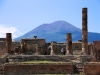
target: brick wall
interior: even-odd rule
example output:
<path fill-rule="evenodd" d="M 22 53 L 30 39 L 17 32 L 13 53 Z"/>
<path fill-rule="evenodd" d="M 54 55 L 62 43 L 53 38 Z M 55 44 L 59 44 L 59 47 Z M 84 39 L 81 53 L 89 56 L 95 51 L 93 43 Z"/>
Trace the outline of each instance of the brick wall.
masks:
<path fill-rule="evenodd" d="M 93 41 L 94 47 L 94 54 L 96 61 L 100 61 L 100 41 Z"/>
<path fill-rule="evenodd" d="M 12 64 L 4 65 L 4 69 L 5 75 L 9 75 L 22 74 L 73 74 L 74 70 L 74 66 L 72 64 L 64 63 L 63 64 L 59 63 L 58 64 L 56 63 L 51 63 L 53 64 L 47 63 L 49 64 L 44 63 L 46 64 L 21 64 L 17 65 L 19 64 L 15 65 L 17 64 Z"/>
<path fill-rule="evenodd" d="M 46 51 L 45 47 L 46 49 L 45 44 L 46 46 L 45 39 L 22 39 L 21 41 L 23 45 L 25 43 L 26 44 L 26 48 L 27 52 L 32 52 L 34 55 L 36 51 L 36 46 L 40 46 L 41 48 L 41 53 L 44 54 L 45 54 L 45 49 Z"/>
<path fill-rule="evenodd" d="M 7 52 L 6 49 L 6 42 L 0 42 L 0 56 L 5 54 Z M 20 43 L 18 42 L 12 42 L 11 50 L 16 50 L 14 49 L 20 45 Z"/>
<path fill-rule="evenodd" d="M 93 64 L 89 63 L 85 65 L 84 66 L 84 71 L 86 75 L 100 75 L 100 62 L 99 64 L 97 63 L 93 63 L 95 64 L 91 63 Z"/>

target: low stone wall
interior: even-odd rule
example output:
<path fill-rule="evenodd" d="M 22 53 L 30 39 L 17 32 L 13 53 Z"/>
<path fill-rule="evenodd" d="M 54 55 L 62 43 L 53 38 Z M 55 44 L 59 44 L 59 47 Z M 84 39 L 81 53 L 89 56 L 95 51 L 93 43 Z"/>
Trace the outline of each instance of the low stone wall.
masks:
<path fill-rule="evenodd" d="M 4 75 L 11 75 L 26 74 L 73 74 L 74 70 L 74 68 L 73 64 L 69 63 L 43 63 L 45 64 L 42 63 L 40 64 L 5 64 L 4 67 L 4 73 L 5 71 Z"/>
<path fill-rule="evenodd" d="M 88 63 L 84 65 L 84 73 L 87 75 L 100 75 L 100 63 Z"/>
<path fill-rule="evenodd" d="M 23 59 L 24 61 L 31 60 L 43 60 L 56 61 L 68 62 L 72 62 L 74 60 L 78 60 L 84 62 L 90 62 L 91 60 L 91 56 L 87 55 L 86 56 L 84 55 L 73 55 L 75 56 L 71 55 L 11 55 L 10 54 L 9 59 L 17 59 L 19 61 Z"/>

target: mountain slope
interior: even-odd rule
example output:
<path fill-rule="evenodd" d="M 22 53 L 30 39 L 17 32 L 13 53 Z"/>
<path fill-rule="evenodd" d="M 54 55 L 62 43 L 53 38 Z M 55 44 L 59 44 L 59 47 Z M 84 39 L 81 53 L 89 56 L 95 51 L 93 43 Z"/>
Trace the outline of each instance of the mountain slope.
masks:
<path fill-rule="evenodd" d="M 59 42 L 66 42 L 66 33 L 72 33 L 72 37 L 73 41 L 76 41 L 82 39 L 82 34 L 80 33 L 82 33 L 81 29 L 78 28 L 72 25 L 67 22 L 63 21 L 58 21 L 48 24 L 43 24 L 34 29 L 27 33 L 22 36 L 15 39 L 13 40 L 18 41 L 23 38 L 33 38 L 34 35 L 38 36 L 38 38 L 45 38 L 46 40 L 46 42 L 56 41 Z M 100 34 L 99 33 L 95 33 L 89 32 L 88 34 L 88 38 L 89 42 L 92 42 L 94 40 L 100 40 Z M 93 37 L 94 36 L 96 37 Z"/>

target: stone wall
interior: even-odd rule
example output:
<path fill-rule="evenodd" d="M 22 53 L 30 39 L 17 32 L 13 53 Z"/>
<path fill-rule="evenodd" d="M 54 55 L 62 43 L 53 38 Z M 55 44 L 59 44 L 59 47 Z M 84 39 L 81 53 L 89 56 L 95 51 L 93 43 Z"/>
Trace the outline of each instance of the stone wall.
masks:
<path fill-rule="evenodd" d="M 41 49 L 41 53 L 44 54 L 48 54 L 49 56 L 50 52 L 50 49 L 47 48 L 50 46 L 50 43 L 45 43 L 45 39 L 23 39 L 23 43 L 26 43 L 26 46 L 25 46 L 27 50 L 27 52 L 32 52 L 34 55 L 36 51 L 36 46 L 38 45 L 42 47 Z M 82 47 L 82 43 L 80 42 L 73 42 L 72 45 L 73 54 L 77 54 L 78 52 L 78 55 L 81 51 Z M 55 54 L 60 54 L 61 52 L 61 48 L 63 48 L 66 52 L 66 43 L 57 43 L 57 53 Z M 6 42 L 0 42 L 0 51 L 3 51 L 3 55 L 5 51 L 6 53 Z M 16 47 L 20 46 L 20 42 L 12 42 L 11 49 L 13 51 L 14 51 Z M 99 44 L 98 43 L 98 45 L 99 45 Z"/>
<path fill-rule="evenodd" d="M 82 43 L 80 42 L 73 42 L 72 45 L 73 54 L 79 53 L 78 54 L 81 52 L 82 48 Z M 61 51 L 61 47 L 62 49 L 63 47 L 66 52 L 66 44 L 64 43 L 58 43 L 57 46 L 57 53 L 58 55 Z"/>
<path fill-rule="evenodd" d="M 89 63 L 85 65 L 84 66 L 84 73 L 87 75 L 100 75 L 100 63 Z"/>
<path fill-rule="evenodd" d="M 0 38 L 0 41 L 6 41 L 6 38 Z"/>
<path fill-rule="evenodd" d="M 11 49 L 13 51 L 14 51 L 16 47 L 20 46 L 20 43 L 18 42 L 12 42 Z"/>
<path fill-rule="evenodd" d="M 82 48 L 82 43 L 80 42 L 73 42 L 72 45 L 72 50 L 81 50 Z"/>
<path fill-rule="evenodd" d="M 5 64 L 4 66 L 4 70 L 5 74 L 3 75 L 12 75 L 25 74 L 73 74 L 74 70 L 74 66 L 72 64 L 68 63 L 50 63 L 52 64 L 48 63 L 40 64 L 36 63 L 38 64 Z"/>
<path fill-rule="evenodd" d="M 6 42 L 0 42 L 0 56 L 5 54 L 7 52 L 6 49 Z M 20 45 L 20 43 L 18 42 L 12 42 L 11 49 L 12 51 L 16 50 L 14 49 Z"/>
<path fill-rule="evenodd" d="M 46 46 L 45 39 L 22 39 L 21 42 L 24 46 L 25 43 L 25 46 L 26 52 L 32 52 L 34 55 L 36 52 L 36 47 L 39 47 L 37 46 L 41 47 L 41 53 L 44 54 L 45 54 L 46 50 L 45 44 Z"/>
<path fill-rule="evenodd" d="M 94 56 L 96 60 L 96 61 L 100 61 L 100 41 L 93 41 L 94 47 Z"/>
<path fill-rule="evenodd" d="M 73 73 L 77 74 L 79 74 L 74 72 L 79 69 L 75 68 L 75 64 L 69 63 L 62 62 L 64 63 L 59 62 L 61 63 L 40 63 L 26 64 L 5 64 L 3 65 L 4 69 L 4 75 L 11 75 L 26 74 L 75 74 Z M 84 69 L 83 67 L 83 73 L 86 75 L 100 75 L 100 63 L 84 63 L 83 65 Z"/>

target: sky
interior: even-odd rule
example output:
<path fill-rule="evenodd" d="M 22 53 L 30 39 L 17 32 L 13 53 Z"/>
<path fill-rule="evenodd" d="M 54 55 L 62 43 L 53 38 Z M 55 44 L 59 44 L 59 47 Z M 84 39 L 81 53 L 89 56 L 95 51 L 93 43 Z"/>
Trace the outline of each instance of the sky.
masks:
<path fill-rule="evenodd" d="M 55 21 L 63 20 L 81 29 L 82 27 L 82 8 L 87 7 L 88 9 L 88 31 L 91 32 L 95 32 L 100 33 L 100 0 L 0 0 L 0 37 L 5 37 L 5 33 L 10 32 L 12 33 L 13 38 L 16 38 L 32 30 L 42 24 L 47 23 L 51 23 Z"/>

